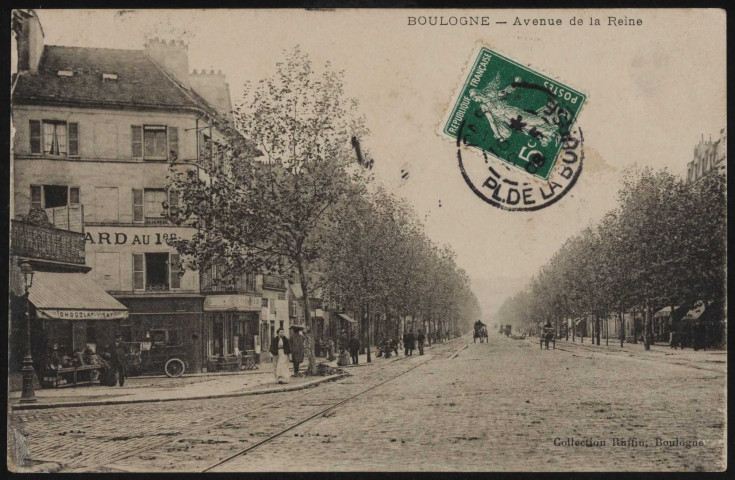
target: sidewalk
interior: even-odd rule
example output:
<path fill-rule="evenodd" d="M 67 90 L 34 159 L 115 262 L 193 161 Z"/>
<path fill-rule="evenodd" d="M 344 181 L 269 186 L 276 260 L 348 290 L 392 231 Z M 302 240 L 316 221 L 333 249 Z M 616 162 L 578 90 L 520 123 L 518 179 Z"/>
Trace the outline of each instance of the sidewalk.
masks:
<path fill-rule="evenodd" d="M 319 377 L 292 377 L 288 384 L 275 384 L 272 362 L 261 364 L 260 370 L 252 371 L 212 374 L 191 374 L 176 378 L 170 378 L 163 376 L 131 377 L 126 379 L 124 387 L 111 387 L 96 385 L 74 387 L 38 389 L 35 391 L 37 402 L 30 404 L 19 404 L 21 391 L 9 392 L 9 405 L 14 410 L 29 410 L 68 407 L 123 404 L 232 397 L 301 390 L 322 383 L 339 379 L 349 375 L 349 373 Z M 323 363 L 331 367 L 342 368 L 346 370 L 401 360 L 406 358 L 401 349 L 398 356 L 393 355 L 390 359 L 376 357 L 377 351 L 371 350 L 372 362 L 367 364 L 367 354 L 359 355 L 359 364 L 337 367 L 337 361 L 327 362 L 322 358 L 317 358 L 317 364 Z M 302 372 L 307 368 L 306 362 L 302 366 Z M 437 346 L 425 347 L 425 351 Z M 414 356 L 419 354 L 415 351 Z"/>
<path fill-rule="evenodd" d="M 288 384 L 277 384 L 274 379 L 272 364 L 261 365 L 262 370 L 215 376 L 191 375 L 178 378 L 158 377 L 131 377 L 126 379 L 124 387 L 110 387 L 97 385 L 35 390 L 37 402 L 30 404 L 19 404 L 20 392 L 9 392 L 9 402 L 12 410 L 24 410 L 82 406 L 124 404 L 150 402 L 203 399 L 242 396 L 298 390 L 341 378 L 347 374 L 318 377 L 292 377 Z"/>
<path fill-rule="evenodd" d="M 695 351 L 691 348 L 674 350 L 665 344 L 652 344 L 650 350 L 645 350 L 643 343 L 625 343 L 621 349 L 619 339 L 614 342 L 610 339 L 609 345 L 605 345 L 605 340 L 601 339 L 600 345 L 593 344 L 587 336 L 583 344 L 578 340 L 572 343 L 571 336 L 569 341 L 562 339 L 557 339 L 555 348 L 567 351 L 582 352 L 593 352 L 613 355 L 634 356 L 654 360 L 663 361 L 726 373 L 727 369 L 727 350 L 701 350 Z M 526 340 L 530 342 L 532 346 L 539 348 L 539 337 L 527 337 Z"/>

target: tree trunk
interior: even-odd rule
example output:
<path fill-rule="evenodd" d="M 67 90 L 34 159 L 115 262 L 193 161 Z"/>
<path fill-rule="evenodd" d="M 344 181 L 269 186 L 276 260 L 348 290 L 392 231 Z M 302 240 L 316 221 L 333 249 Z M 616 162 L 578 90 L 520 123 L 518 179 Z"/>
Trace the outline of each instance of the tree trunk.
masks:
<path fill-rule="evenodd" d="M 625 319 L 623 310 L 622 309 L 619 311 L 620 321 L 620 346 L 622 349 L 624 345 L 625 335 Z"/>
<path fill-rule="evenodd" d="M 311 339 L 308 351 L 309 364 L 308 371 L 309 375 L 316 375 L 317 371 L 316 366 L 314 331 L 313 319 L 311 318 L 310 311 L 309 289 L 308 280 L 304 272 L 303 260 L 300 258 L 297 259 L 297 266 L 301 283 L 302 290 L 305 321 L 306 325 L 309 329 L 309 334 Z"/>
<path fill-rule="evenodd" d="M 650 301 L 646 300 L 646 306 L 644 312 L 644 345 L 646 350 L 650 350 L 650 346 L 653 344 L 652 321 L 652 308 L 650 305 Z"/>
<path fill-rule="evenodd" d="M 370 345 L 371 341 L 370 336 L 370 326 L 371 322 L 370 313 L 370 306 L 368 302 L 367 307 L 367 363 L 371 363 L 371 352 Z"/>
<path fill-rule="evenodd" d="M 606 329 L 606 333 L 605 337 L 606 341 L 606 346 L 610 345 L 609 344 L 609 314 L 605 316 L 604 320 Z"/>
<path fill-rule="evenodd" d="M 633 343 L 636 344 L 638 343 L 638 337 L 636 329 L 636 310 L 634 307 L 632 310 L 632 318 L 633 324 L 632 328 L 633 332 Z"/>

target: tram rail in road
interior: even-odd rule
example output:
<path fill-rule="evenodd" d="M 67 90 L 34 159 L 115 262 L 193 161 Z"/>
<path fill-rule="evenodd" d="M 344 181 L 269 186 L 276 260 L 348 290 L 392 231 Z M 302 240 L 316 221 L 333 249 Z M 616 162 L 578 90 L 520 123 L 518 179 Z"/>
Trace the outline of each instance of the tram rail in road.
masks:
<path fill-rule="evenodd" d="M 435 357 L 433 355 L 426 360 L 418 364 L 411 367 L 403 372 L 391 377 L 372 386 L 335 403 L 315 413 L 268 437 L 233 454 L 228 457 L 213 464 L 200 471 L 202 473 L 209 472 L 251 451 L 272 441 L 286 433 L 318 417 L 319 417 L 360 396 L 407 374 L 415 369 L 427 364 Z"/>

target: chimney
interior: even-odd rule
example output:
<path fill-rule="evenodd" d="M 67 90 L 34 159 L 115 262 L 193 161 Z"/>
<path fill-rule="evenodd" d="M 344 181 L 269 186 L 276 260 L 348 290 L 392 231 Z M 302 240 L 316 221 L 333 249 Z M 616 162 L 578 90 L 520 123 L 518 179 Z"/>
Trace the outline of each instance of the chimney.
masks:
<path fill-rule="evenodd" d="M 186 88 L 190 88 L 189 78 L 188 57 L 188 46 L 182 41 L 171 40 L 168 42 L 155 38 L 148 41 L 145 45 L 145 51 L 149 58 L 157 64 L 164 70 L 171 75 Z"/>
<path fill-rule="evenodd" d="M 13 30 L 16 35 L 18 68 L 18 72 L 27 71 L 34 74 L 38 73 L 38 68 L 44 48 L 44 33 L 40 21 L 33 10 L 13 10 Z"/>
<path fill-rule="evenodd" d="M 226 81 L 226 77 L 220 69 L 216 74 L 212 68 L 208 73 L 203 69 L 199 73 L 194 69 L 190 76 L 190 80 L 191 88 L 208 102 L 221 115 L 228 119 L 232 120 L 232 107 L 229 89 L 229 86 Z"/>

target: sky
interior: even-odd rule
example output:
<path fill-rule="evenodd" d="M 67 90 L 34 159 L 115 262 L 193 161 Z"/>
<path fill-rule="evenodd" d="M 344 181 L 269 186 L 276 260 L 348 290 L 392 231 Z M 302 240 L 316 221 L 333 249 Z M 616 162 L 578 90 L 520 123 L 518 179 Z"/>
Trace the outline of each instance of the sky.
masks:
<path fill-rule="evenodd" d="M 519 291 L 564 242 L 614 207 L 619 179 L 633 164 L 667 169 L 682 177 L 702 135 L 716 139 L 726 123 L 726 83 L 725 12 L 713 9 L 611 10 L 331 10 L 215 10 L 36 10 L 43 26 L 46 44 L 129 49 L 142 49 L 147 38 L 182 39 L 189 43 L 189 69 L 221 70 L 226 74 L 234 104 L 240 100 L 243 83 L 270 76 L 284 51 L 299 45 L 317 65 L 329 61 L 335 69 L 344 70 L 346 94 L 359 100 L 371 134 L 361 142 L 375 160 L 374 175 L 392 191 L 410 201 L 424 221 L 428 235 L 438 244 L 449 244 L 457 254 L 457 263 L 469 273 L 485 319 L 490 319 L 505 298 Z M 483 45 L 588 95 L 577 124 L 584 132 L 585 165 L 578 182 L 562 201 L 535 212 L 506 212 L 485 203 L 470 190 L 458 170 L 455 144 L 436 134 L 477 45 Z M 444 17 L 446 22 L 452 17 L 484 16 L 491 25 L 453 26 L 410 25 L 409 17 Z M 641 20 L 642 25 L 608 25 L 610 17 Z M 561 19 L 562 26 L 532 26 L 532 19 Z M 584 25 L 570 25 L 572 18 L 583 19 Z M 589 25 L 591 16 L 600 20 L 601 26 Z"/>

